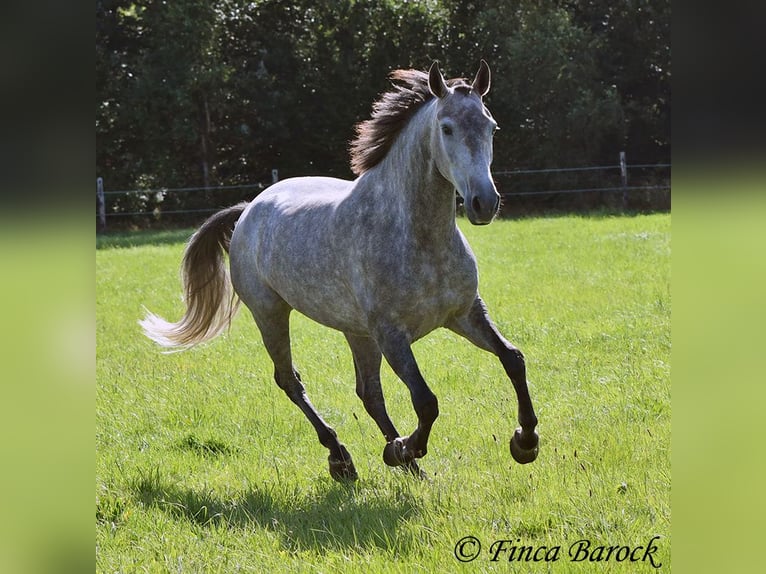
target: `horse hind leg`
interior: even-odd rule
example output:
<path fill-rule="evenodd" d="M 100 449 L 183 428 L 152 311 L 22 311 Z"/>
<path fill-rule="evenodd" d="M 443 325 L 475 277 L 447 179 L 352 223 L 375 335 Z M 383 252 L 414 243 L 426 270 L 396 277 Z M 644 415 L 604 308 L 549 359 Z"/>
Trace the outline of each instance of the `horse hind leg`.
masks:
<path fill-rule="evenodd" d="M 356 393 L 362 401 L 366 411 L 376 423 L 388 444 L 393 444 L 400 436 L 389 416 L 386 408 L 380 380 L 380 368 L 382 360 L 382 353 L 374 340 L 368 337 L 359 337 L 347 333 L 346 338 L 351 349 L 354 363 L 356 378 Z M 415 460 L 405 461 L 395 458 L 389 460 L 383 459 L 392 466 L 397 466 L 421 478 L 426 478 L 425 474 L 419 467 Z"/>
<path fill-rule="evenodd" d="M 358 476 L 350 454 L 346 448 L 338 439 L 336 431 L 326 423 L 309 400 L 299 374 L 293 366 L 290 347 L 289 324 L 289 316 L 291 309 L 282 301 L 281 304 L 271 307 L 268 313 L 264 313 L 262 305 L 258 307 L 253 314 L 262 336 L 264 344 L 274 364 L 275 369 L 274 377 L 277 384 L 300 409 L 316 430 L 320 443 L 329 450 L 329 472 L 333 479 L 343 482 L 356 480 Z"/>
<path fill-rule="evenodd" d="M 326 423 L 309 400 L 306 394 L 298 372 L 291 368 L 289 371 L 282 370 L 275 368 L 275 379 L 278 385 L 301 410 L 313 425 L 317 433 L 320 443 L 330 450 L 328 458 L 330 476 L 338 481 L 356 480 L 358 476 L 351 456 L 347 449 L 338 439 L 336 431 Z"/>

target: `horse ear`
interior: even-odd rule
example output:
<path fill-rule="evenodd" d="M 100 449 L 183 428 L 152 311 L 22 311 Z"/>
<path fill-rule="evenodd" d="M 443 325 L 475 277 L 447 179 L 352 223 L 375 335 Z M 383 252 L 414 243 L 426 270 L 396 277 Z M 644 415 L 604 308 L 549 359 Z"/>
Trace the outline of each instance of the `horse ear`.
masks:
<path fill-rule="evenodd" d="M 439 68 L 438 62 L 434 61 L 431 66 L 429 72 L 429 89 L 435 97 L 440 98 L 447 94 L 448 88 Z"/>
<path fill-rule="evenodd" d="M 481 62 L 480 67 L 473 82 L 472 87 L 473 91 L 477 92 L 482 97 L 489 92 L 491 81 L 491 75 L 489 67 L 486 61 L 482 59 Z"/>

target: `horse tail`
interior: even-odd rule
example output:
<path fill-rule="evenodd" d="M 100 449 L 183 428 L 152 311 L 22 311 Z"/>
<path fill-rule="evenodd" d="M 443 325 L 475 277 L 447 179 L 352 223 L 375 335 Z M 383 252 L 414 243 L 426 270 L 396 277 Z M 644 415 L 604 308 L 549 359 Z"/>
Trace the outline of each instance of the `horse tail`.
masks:
<path fill-rule="evenodd" d="M 186 310 L 179 322 L 171 323 L 148 311 L 146 317 L 139 322 L 146 336 L 162 346 L 175 350 L 183 350 L 215 338 L 229 325 L 239 306 L 240 302 L 231 283 L 225 259 L 235 225 L 248 204 L 244 202 L 218 212 L 205 221 L 189 240 L 184 253 L 182 265 L 182 278 Z"/>

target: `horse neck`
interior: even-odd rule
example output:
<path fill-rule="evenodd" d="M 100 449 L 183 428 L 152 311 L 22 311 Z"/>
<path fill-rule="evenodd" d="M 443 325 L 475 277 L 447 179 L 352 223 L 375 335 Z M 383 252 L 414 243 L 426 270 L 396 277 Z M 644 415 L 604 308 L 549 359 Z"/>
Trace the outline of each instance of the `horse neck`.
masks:
<path fill-rule="evenodd" d="M 431 150 L 432 140 L 431 128 L 433 124 L 435 111 L 435 102 L 431 101 L 423 106 L 410 120 L 399 135 L 384 159 L 379 165 L 375 167 L 383 184 L 381 188 L 389 197 L 395 197 L 404 216 L 421 236 L 425 232 L 433 238 L 442 240 L 454 234 L 456 210 L 454 186 L 439 173 Z"/>

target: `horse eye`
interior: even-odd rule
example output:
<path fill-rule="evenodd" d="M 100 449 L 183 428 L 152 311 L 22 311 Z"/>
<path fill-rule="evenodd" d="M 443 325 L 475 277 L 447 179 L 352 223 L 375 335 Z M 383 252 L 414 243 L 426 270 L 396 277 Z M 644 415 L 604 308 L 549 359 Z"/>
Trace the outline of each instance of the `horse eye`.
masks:
<path fill-rule="evenodd" d="M 451 126 L 447 125 L 442 125 L 442 130 L 443 134 L 447 136 L 451 136 L 453 134 L 453 130 Z"/>

